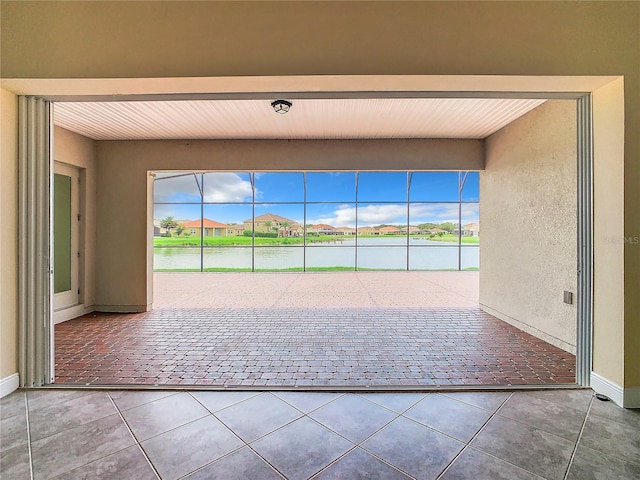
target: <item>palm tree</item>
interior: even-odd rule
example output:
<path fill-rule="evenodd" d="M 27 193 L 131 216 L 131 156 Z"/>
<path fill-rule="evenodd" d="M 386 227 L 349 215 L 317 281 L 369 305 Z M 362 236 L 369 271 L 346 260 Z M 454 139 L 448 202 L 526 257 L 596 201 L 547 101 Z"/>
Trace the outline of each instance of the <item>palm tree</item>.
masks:
<path fill-rule="evenodd" d="M 170 237 L 171 234 L 171 230 L 175 228 L 179 227 L 179 225 L 174 219 L 172 216 L 168 216 L 160 221 L 160 227 L 165 228 L 168 233 Z"/>

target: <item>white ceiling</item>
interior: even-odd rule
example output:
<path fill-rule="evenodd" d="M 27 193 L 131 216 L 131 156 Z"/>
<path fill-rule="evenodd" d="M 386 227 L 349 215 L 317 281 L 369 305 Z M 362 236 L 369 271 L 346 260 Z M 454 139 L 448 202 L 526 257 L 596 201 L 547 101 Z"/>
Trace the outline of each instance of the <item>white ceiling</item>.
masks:
<path fill-rule="evenodd" d="M 294 99 L 290 112 L 283 115 L 274 112 L 268 100 L 195 100 L 100 102 L 57 102 L 54 106 L 54 124 L 96 140 L 175 139 L 332 139 L 401 138 L 485 138 L 544 102 L 544 99 L 430 98 L 379 98 L 367 99 L 354 98 L 350 99 Z"/>

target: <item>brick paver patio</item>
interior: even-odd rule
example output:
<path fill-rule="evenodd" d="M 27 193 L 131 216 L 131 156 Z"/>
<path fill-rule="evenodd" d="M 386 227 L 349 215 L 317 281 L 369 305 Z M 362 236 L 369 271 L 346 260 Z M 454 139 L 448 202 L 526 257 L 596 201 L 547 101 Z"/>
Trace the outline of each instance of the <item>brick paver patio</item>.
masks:
<path fill-rule="evenodd" d="M 514 328 L 477 308 L 478 272 L 333 272 L 327 273 L 156 274 L 154 311 L 141 314 L 117 314 L 95 313 L 55 326 L 56 383 L 103 385 L 122 384 L 288 387 L 520 385 L 575 383 L 575 356 Z"/>

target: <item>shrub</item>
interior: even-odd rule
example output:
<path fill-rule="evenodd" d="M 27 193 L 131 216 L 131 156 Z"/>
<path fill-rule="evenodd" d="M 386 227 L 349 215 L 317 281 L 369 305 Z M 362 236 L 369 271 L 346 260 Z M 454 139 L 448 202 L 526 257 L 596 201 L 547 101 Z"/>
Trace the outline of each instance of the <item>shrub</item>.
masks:
<path fill-rule="evenodd" d="M 272 238 L 277 238 L 278 236 L 277 232 L 257 232 L 259 231 L 254 232 L 247 230 L 244 231 L 244 236 L 247 237 L 251 237 L 255 232 L 255 237 Z"/>

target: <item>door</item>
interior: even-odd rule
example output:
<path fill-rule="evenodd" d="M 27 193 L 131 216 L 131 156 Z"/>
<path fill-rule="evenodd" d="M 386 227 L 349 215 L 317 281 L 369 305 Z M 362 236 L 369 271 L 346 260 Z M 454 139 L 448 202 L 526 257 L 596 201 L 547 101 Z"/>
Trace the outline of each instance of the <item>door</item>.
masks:
<path fill-rule="evenodd" d="M 53 274 L 54 296 L 54 311 L 62 310 L 80 304 L 79 279 L 79 267 L 80 253 L 79 230 L 80 223 L 79 204 L 79 169 L 70 166 L 56 163 L 54 170 L 53 193 L 53 237 L 54 263 Z"/>

